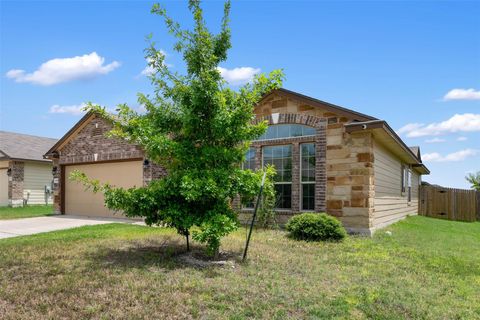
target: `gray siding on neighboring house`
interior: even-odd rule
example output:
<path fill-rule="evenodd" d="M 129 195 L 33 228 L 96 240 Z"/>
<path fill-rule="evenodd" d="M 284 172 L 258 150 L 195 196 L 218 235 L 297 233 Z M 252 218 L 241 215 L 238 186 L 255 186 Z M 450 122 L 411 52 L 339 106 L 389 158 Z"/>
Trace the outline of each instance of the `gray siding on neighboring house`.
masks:
<path fill-rule="evenodd" d="M 418 210 L 418 196 L 419 174 L 412 169 L 411 182 L 411 202 L 408 201 L 408 188 L 402 193 L 402 162 L 392 153 L 376 141 L 374 144 L 374 187 L 375 191 L 374 204 L 374 228 L 378 228 L 399 220 L 409 215 L 416 215 Z"/>
<path fill-rule="evenodd" d="M 47 204 L 47 198 L 50 205 L 53 202 L 51 193 L 46 199 L 45 186 L 51 186 L 53 178 L 52 171 L 52 165 L 50 162 L 46 163 L 34 162 L 25 162 L 24 169 L 24 183 L 23 198 L 27 200 L 27 204 L 31 205 L 34 204 Z"/>
<path fill-rule="evenodd" d="M 8 191 L 8 187 L 9 185 L 7 172 L 9 164 L 9 161 L 0 161 L 0 206 L 7 206 L 9 203 Z"/>

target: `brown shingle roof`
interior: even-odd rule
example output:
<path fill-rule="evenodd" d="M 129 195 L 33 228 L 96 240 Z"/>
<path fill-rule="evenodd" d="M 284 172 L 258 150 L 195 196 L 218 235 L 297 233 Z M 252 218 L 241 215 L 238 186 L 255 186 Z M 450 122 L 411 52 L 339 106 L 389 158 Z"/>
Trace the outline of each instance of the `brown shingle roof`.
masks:
<path fill-rule="evenodd" d="M 0 131 L 0 158 L 32 160 L 41 161 L 51 161 L 42 157 L 57 141 L 56 139 L 29 135 L 11 132 Z"/>

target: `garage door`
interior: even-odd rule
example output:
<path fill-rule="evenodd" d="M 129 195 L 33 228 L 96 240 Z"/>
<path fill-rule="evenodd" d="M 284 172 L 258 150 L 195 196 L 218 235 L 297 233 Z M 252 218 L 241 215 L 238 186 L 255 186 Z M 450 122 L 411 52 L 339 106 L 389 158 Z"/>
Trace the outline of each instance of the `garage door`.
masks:
<path fill-rule="evenodd" d="M 89 190 L 85 190 L 84 186 L 77 182 L 68 179 L 70 173 L 76 170 L 83 172 L 90 178 L 97 179 L 102 183 L 108 183 L 115 186 L 125 188 L 143 185 L 143 161 L 129 161 L 127 162 L 119 162 L 103 163 L 83 165 L 70 165 L 65 167 L 65 214 L 75 215 L 109 217 L 123 217 L 120 213 L 115 213 L 104 206 L 104 199 L 103 195 L 99 193 L 95 194 Z"/>

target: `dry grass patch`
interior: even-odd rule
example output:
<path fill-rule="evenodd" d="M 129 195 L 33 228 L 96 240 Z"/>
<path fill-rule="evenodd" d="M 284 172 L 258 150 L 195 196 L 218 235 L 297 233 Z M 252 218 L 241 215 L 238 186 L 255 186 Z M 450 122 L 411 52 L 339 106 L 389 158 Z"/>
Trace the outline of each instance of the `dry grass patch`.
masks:
<path fill-rule="evenodd" d="M 199 267 L 185 260 L 185 242 L 171 230 L 119 224 L 92 226 L 0 241 L 0 313 L 4 319 L 90 319 L 219 319 L 275 318 L 308 319 L 326 318 L 365 319 L 369 318 L 386 319 L 425 318 L 429 319 L 480 318 L 480 241 L 480 223 L 471 224 L 414 217 L 391 227 L 392 237 L 380 232 L 372 239 L 351 237 L 342 243 L 306 243 L 288 239 L 283 231 L 255 231 L 249 253 L 250 260 L 245 264 L 239 263 L 246 235 L 242 229 L 224 240 L 222 248 L 229 263 L 222 266 Z M 194 245 L 194 257 L 200 253 L 203 248 Z"/>

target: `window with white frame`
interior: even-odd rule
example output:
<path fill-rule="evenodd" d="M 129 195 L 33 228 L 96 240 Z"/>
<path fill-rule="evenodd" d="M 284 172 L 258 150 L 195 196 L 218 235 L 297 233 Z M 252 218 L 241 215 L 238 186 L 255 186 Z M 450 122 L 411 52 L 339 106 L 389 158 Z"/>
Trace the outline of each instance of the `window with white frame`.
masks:
<path fill-rule="evenodd" d="M 278 146 L 267 146 L 263 147 L 263 167 L 269 164 L 274 166 L 276 170 L 276 174 L 274 178 L 275 191 L 277 196 L 276 207 L 279 209 L 291 209 L 292 187 L 292 145 L 282 145 Z"/>
<path fill-rule="evenodd" d="M 408 168 L 404 165 L 402 165 L 401 168 L 401 191 L 403 194 L 406 190 L 407 184 L 407 178 L 408 180 L 407 174 Z"/>
<path fill-rule="evenodd" d="M 301 145 L 301 178 L 302 210 L 315 210 L 315 143 L 305 143 Z"/>
<path fill-rule="evenodd" d="M 412 201 L 411 200 L 411 195 L 412 197 L 411 193 L 412 181 L 411 183 L 412 177 L 412 173 L 410 169 L 408 169 L 407 172 L 407 179 L 408 195 L 408 202 Z"/>

